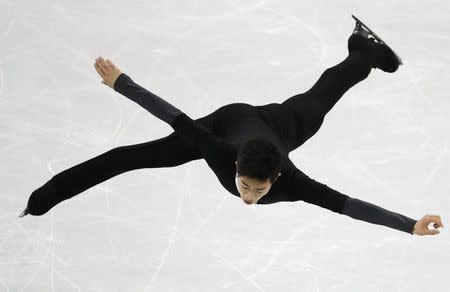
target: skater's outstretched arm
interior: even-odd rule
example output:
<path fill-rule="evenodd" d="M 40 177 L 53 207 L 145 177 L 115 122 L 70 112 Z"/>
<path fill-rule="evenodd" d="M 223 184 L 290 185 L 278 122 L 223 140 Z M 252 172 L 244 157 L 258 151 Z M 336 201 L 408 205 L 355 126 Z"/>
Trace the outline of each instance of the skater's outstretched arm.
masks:
<path fill-rule="evenodd" d="M 158 96 L 134 82 L 128 75 L 123 72 L 109 60 L 105 60 L 100 56 L 96 61 L 95 66 L 96 70 L 103 79 L 102 83 L 112 88 L 126 97 L 135 102 L 151 113 L 171 126 L 182 139 L 197 146 L 209 166 L 214 170 L 220 170 L 224 161 L 235 161 L 223 159 L 227 157 L 235 157 L 235 150 L 225 141 L 212 133 L 206 128 L 196 121 L 192 119 L 180 110 Z"/>
<path fill-rule="evenodd" d="M 346 201 L 342 213 L 355 219 L 361 220 L 376 224 L 382 225 L 402 231 L 412 234 L 421 235 L 434 235 L 439 234 L 440 231 L 436 229 L 429 229 L 428 227 L 431 222 L 434 228 L 443 227 L 440 216 L 438 215 L 425 215 L 419 220 L 415 220 L 401 214 L 390 211 L 368 202 L 363 201 L 358 199 L 349 197 Z"/>
<path fill-rule="evenodd" d="M 308 203 L 314 204 L 338 213 L 346 215 L 355 219 L 389 227 L 412 234 L 424 235 L 440 233 L 438 231 L 425 228 L 431 222 L 435 222 L 435 227 L 442 227 L 442 223 L 439 216 L 435 215 L 427 215 L 418 221 L 403 215 L 382 208 L 374 204 L 357 199 L 341 193 L 329 187 L 325 184 L 316 181 L 297 169 L 292 178 L 292 186 L 291 201 L 295 201 L 302 200 Z"/>
<path fill-rule="evenodd" d="M 101 56 L 96 62 L 96 70 L 103 79 L 102 83 L 112 88 L 116 91 L 135 102 L 158 118 L 171 125 L 172 125 L 176 118 L 182 114 L 183 112 L 160 97 L 144 88 L 133 81 L 128 75 L 124 73 L 109 60 L 104 60 Z"/>
<path fill-rule="evenodd" d="M 375 224 L 382 225 L 408 233 L 413 234 L 415 223 L 416 225 L 417 221 L 404 215 L 387 210 L 377 205 L 354 198 L 348 197 L 344 205 L 343 214 L 358 220 L 361 220 Z"/>

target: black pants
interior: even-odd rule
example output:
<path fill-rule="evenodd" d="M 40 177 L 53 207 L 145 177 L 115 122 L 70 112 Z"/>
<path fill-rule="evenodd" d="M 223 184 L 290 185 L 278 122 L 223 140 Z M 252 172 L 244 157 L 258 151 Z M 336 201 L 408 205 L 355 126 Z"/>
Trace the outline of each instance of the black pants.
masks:
<path fill-rule="evenodd" d="M 41 187 L 34 191 L 30 198 L 32 205 L 36 205 L 38 209 L 45 213 L 52 207 L 63 200 L 68 199 L 112 177 L 131 170 L 146 168 L 171 167 L 179 165 L 202 158 L 199 152 L 191 145 L 187 144 L 174 132 L 165 137 L 142 143 L 117 147 L 61 172 Z M 281 128 L 286 127 L 299 127 L 298 131 L 299 135 L 292 144 L 294 148 L 303 143 L 318 131 L 326 114 L 349 88 L 366 78 L 371 70 L 371 64 L 368 56 L 369 52 L 362 50 L 352 50 L 346 59 L 336 65 L 325 70 L 311 89 L 304 93 L 293 96 L 281 103 L 283 109 L 293 117 L 291 125 L 277 125 Z M 214 117 L 214 112 L 196 120 L 210 130 Z M 266 105 L 265 110 L 269 115 L 270 123 L 279 123 L 279 109 L 271 115 L 270 105 Z M 29 211 L 33 215 L 33 210 Z"/>

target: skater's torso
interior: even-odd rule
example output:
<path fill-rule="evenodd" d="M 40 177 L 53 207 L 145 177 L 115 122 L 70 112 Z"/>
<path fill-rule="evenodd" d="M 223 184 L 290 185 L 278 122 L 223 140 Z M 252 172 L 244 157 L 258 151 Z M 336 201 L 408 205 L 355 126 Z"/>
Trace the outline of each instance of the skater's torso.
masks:
<path fill-rule="evenodd" d="M 257 202 L 259 204 L 264 204 L 282 201 L 290 201 L 289 196 L 289 184 L 294 171 L 296 168 L 288 156 L 288 147 L 280 138 L 278 133 L 268 124 L 264 118 L 264 113 L 261 113 L 260 107 L 242 103 L 234 103 L 223 106 L 214 113 L 213 127 L 212 132 L 229 144 L 233 150 L 230 155 L 226 155 L 216 158 L 226 161 L 220 169 L 221 170 L 213 169 L 213 170 L 223 187 L 234 195 L 240 197 L 235 183 L 237 154 L 241 144 L 250 139 L 259 137 L 268 140 L 276 146 L 280 152 L 282 156 L 281 176 L 275 182 L 268 193 Z"/>
<path fill-rule="evenodd" d="M 282 153 L 286 154 L 285 147 L 282 142 L 268 126 L 262 118 L 256 107 L 245 103 L 234 103 L 223 106 L 215 112 L 214 116 L 213 133 L 223 139 L 230 144 L 232 144 L 238 148 L 242 143 L 250 139 L 258 137 L 264 138 L 270 140 Z"/>
<path fill-rule="evenodd" d="M 220 107 L 214 114 L 213 133 L 238 148 L 244 142 L 249 139 L 259 137 L 266 139 L 273 143 L 279 150 L 283 154 L 287 156 L 292 149 L 290 142 L 294 140 L 297 134 L 296 128 L 292 126 L 293 118 L 290 113 L 282 109 L 280 105 L 275 103 L 259 106 L 255 106 L 244 103 L 233 103 Z"/>

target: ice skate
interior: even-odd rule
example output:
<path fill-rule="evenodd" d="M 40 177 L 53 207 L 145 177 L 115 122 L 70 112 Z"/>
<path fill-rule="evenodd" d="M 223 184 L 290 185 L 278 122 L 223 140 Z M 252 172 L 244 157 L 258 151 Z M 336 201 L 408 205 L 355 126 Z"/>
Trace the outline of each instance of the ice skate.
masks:
<path fill-rule="evenodd" d="M 374 67 L 390 73 L 397 71 L 398 67 L 403 64 L 402 59 L 374 32 L 356 17 L 353 14 L 352 16 L 356 21 L 355 28 L 352 34 L 351 39 L 355 39 L 368 38 L 372 43 L 376 50 L 376 54 Z M 353 40 L 352 44 L 349 39 L 349 50 L 352 49 L 358 48 L 363 45 L 361 44 L 362 40 Z"/>
<path fill-rule="evenodd" d="M 19 217 L 23 217 L 29 214 L 28 207 L 26 207 L 19 216 Z"/>

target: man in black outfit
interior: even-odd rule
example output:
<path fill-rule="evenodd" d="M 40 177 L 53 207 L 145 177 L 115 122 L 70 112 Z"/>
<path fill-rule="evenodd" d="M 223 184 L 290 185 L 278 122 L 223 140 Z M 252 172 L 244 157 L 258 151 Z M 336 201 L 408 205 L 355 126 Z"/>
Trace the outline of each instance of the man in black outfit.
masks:
<path fill-rule="evenodd" d="M 399 61 L 387 46 L 368 37 L 367 31 L 357 27 L 349 38 L 347 44 L 349 55 L 340 63 L 325 70 L 313 87 L 305 93 L 295 95 L 282 102 L 256 106 L 244 103 L 234 103 L 223 106 L 207 116 L 194 120 L 166 101 L 137 84 L 127 75 L 119 70 L 110 60 L 96 59 L 95 67 L 105 84 L 141 106 L 157 117 L 169 124 L 175 131 L 166 137 L 140 144 L 117 147 L 57 174 L 49 181 L 31 194 L 27 207 L 22 214 L 42 215 L 60 202 L 76 195 L 95 185 L 124 172 L 144 168 L 173 167 L 193 160 L 204 159 L 225 189 L 248 204 L 268 204 L 284 201 L 304 201 L 356 219 L 389 227 L 412 234 L 438 234 L 439 230 L 429 230 L 428 225 L 433 222 L 435 228 L 443 226 L 439 215 L 427 215 L 418 221 L 341 193 L 307 176 L 292 163 L 288 155 L 315 134 L 321 126 L 325 116 L 348 89 L 367 78 L 372 68 L 378 68 L 386 72 L 395 72 L 399 66 Z"/>

